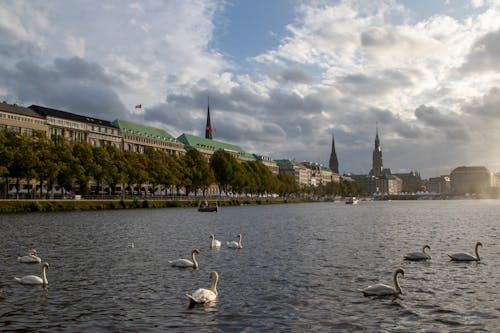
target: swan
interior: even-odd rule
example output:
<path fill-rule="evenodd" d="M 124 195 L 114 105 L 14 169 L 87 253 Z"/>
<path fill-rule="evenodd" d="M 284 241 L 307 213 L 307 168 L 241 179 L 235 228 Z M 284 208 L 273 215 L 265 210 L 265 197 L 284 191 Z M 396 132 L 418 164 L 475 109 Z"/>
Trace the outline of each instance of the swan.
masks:
<path fill-rule="evenodd" d="M 210 248 L 219 248 L 221 246 L 221 242 L 218 240 L 216 240 L 214 234 L 212 234 L 210 235 L 211 243 Z"/>
<path fill-rule="evenodd" d="M 431 259 L 431 256 L 424 251 L 427 249 L 431 250 L 429 245 L 424 245 L 422 249 L 422 252 L 412 252 L 405 255 L 404 254 L 404 259 L 407 260 L 415 261 L 426 260 Z"/>
<path fill-rule="evenodd" d="M 198 263 L 196 259 L 195 255 L 199 254 L 199 250 L 195 249 L 191 251 L 191 256 L 192 260 L 184 259 L 177 259 L 169 262 L 171 266 L 185 268 L 192 267 L 193 269 L 197 269 L 198 267 Z"/>
<path fill-rule="evenodd" d="M 398 274 L 402 274 L 404 277 L 404 270 L 401 268 L 399 268 L 394 271 L 393 275 L 393 279 L 394 287 L 379 283 L 374 285 L 372 285 L 366 288 L 361 290 L 365 296 L 380 296 L 397 295 L 403 293 L 399 285 L 398 278 Z"/>
<path fill-rule="evenodd" d="M 478 251 L 478 247 L 483 245 L 482 244 L 481 242 L 477 242 L 475 246 L 475 256 L 468 253 L 457 253 L 449 255 L 448 255 L 451 259 L 453 261 L 480 261 L 480 259 Z"/>
<path fill-rule="evenodd" d="M 46 269 L 50 268 L 49 267 L 49 263 L 45 262 L 42 267 L 42 278 L 38 277 L 39 276 L 31 275 L 25 276 L 21 278 L 14 277 L 14 279 L 18 282 L 23 284 L 34 285 L 41 285 L 45 286 L 49 283 L 48 282 L 46 275 Z"/>
<path fill-rule="evenodd" d="M 217 286 L 218 281 L 219 277 L 218 273 L 215 270 L 210 273 L 211 280 L 212 278 L 211 288 L 209 289 L 200 288 L 193 292 L 192 295 L 186 294 L 187 297 L 190 301 L 190 305 L 192 306 L 196 304 L 202 304 L 215 302 L 218 295 Z"/>
<path fill-rule="evenodd" d="M 242 249 L 243 247 L 241 241 L 242 243 L 242 236 L 240 233 L 239 235 L 235 236 L 239 238 L 238 242 L 235 241 L 227 242 L 227 247 L 230 248 L 238 249 Z"/>
<path fill-rule="evenodd" d="M 21 263 L 41 263 L 41 258 L 37 256 L 37 251 L 34 249 L 32 249 L 28 251 L 28 254 L 23 256 L 17 257 L 17 260 Z"/>

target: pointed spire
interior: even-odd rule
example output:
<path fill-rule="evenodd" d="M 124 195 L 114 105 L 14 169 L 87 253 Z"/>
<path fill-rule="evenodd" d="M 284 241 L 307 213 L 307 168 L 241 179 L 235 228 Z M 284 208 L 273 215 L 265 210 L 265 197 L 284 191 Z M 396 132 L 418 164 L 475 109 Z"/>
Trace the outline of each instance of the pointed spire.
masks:
<path fill-rule="evenodd" d="M 329 163 L 329 166 L 332 171 L 333 172 L 338 174 L 339 172 L 339 168 L 338 161 L 335 149 L 335 145 L 334 136 L 332 132 L 332 145 Z"/>
<path fill-rule="evenodd" d="M 212 134 L 212 130 L 210 116 L 209 98 L 208 96 L 207 107 L 207 119 L 205 129 L 205 138 L 208 139 L 212 140 L 213 139 Z"/>

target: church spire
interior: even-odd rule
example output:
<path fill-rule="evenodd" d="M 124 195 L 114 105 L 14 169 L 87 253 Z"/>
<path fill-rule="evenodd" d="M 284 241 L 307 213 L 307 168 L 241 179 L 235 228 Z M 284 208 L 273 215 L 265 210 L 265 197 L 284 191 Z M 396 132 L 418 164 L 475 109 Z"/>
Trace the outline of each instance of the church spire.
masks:
<path fill-rule="evenodd" d="M 212 140 L 213 139 L 212 134 L 212 130 L 210 116 L 209 98 L 208 97 L 207 110 L 207 119 L 205 129 L 205 138 L 208 139 Z"/>
<path fill-rule="evenodd" d="M 378 132 L 378 125 L 377 123 L 376 130 L 375 143 L 373 152 L 372 169 L 371 174 L 376 177 L 381 177 L 383 174 L 383 170 L 382 151 L 380 146 L 380 142 Z"/>
<path fill-rule="evenodd" d="M 338 161 L 335 149 L 335 145 L 334 136 L 332 133 L 332 145 L 329 163 L 329 166 L 332 171 L 333 172 L 337 174 L 339 173 L 339 168 Z"/>

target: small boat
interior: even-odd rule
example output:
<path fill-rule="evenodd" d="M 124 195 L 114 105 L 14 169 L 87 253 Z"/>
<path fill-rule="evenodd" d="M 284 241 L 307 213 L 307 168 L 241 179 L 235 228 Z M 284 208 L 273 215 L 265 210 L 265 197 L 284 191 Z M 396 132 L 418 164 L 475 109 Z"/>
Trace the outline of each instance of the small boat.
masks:
<path fill-rule="evenodd" d="M 201 202 L 198 207 L 198 211 L 201 212 L 217 212 L 218 210 L 218 209 L 217 205 L 213 205 L 209 204 L 206 200 L 202 202 Z"/>
<path fill-rule="evenodd" d="M 358 198 L 356 197 L 346 197 L 345 202 L 345 204 L 357 204 L 358 202 Z"/>

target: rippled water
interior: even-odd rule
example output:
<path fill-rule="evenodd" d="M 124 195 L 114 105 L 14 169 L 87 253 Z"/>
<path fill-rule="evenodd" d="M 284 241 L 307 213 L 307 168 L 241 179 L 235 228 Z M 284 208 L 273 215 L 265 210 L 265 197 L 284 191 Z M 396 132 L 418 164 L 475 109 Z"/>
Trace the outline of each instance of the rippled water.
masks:
<path fill-rule="evenodd" d="M 388 331 L 415 332 L 422 331 L 461 332 L 498 331 L 500 324 L 500 222 L 500 201 L 415 201 L 411 202 L 363 202 L 354 206 L 335 203 L 224 207 L 217 213 L 199 213 L 194 209 L 158 209 L 14 215 L 0 215 L 0 286 L 3 296 L 0 300 L 0 331 L 81 332 L 243 332 Z M 41 265 L 19 264 L 15 256 L 35 247 L 40 256 L 50 264 L 47 288 L 19 285 L 12 277 L 40 273 Z M 404 294 L 397 299 L 363 297 L 358 290 L 376 282 L 391 283 L 392 273 L 396 267 L 403 267 L 407 273 L 400 281 Z M 219 297 L 216 306 L 189 308 L 185 294 L 210 285 L 209 273 L 212 269 L 220 272 Z M 480 263 L 451 263 L 445 254 L 464 251 L 471 252 L 477 240 L 483 243 Z M 244 234 L 242 250 L 209 250 L 209 236 L 212 232 L 224 243 L 240 233 Z M 168 259 L 189 258 L 192 248 L 199 248 L 199 270 L 173 268 L 168 265 Z M 432 259 L 428 262 L 404 262 L 401 257 L 407 252 L 420 250 L 424 244 L 430 244 Z"/>

